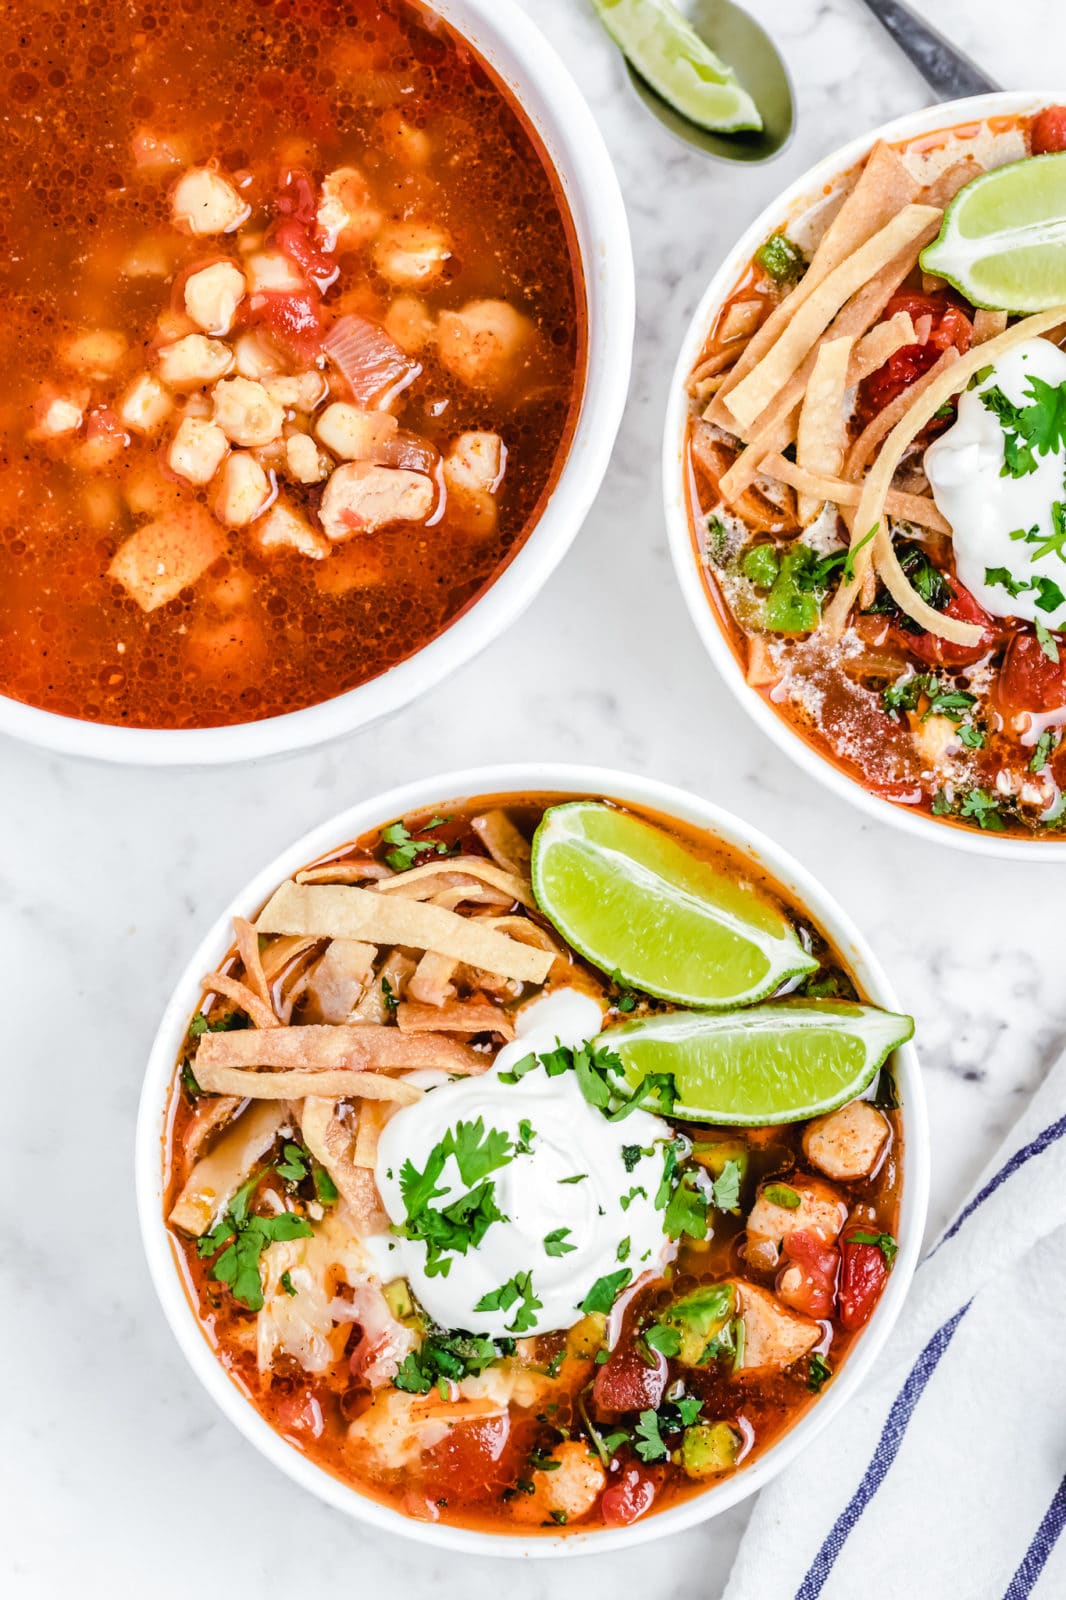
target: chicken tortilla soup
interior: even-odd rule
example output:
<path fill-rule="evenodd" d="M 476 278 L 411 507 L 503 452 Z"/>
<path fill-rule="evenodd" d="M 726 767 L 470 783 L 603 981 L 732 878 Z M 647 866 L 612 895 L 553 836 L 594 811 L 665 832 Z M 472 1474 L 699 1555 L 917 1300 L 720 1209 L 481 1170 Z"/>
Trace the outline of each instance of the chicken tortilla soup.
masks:
<path fill-rule="evenodd" d="M 629 1524 L 744 1470 L 818 1401 L 874 1313 L 896 1257 L 904 1156 L 892 1051 L 912 1034 L 911 1020 L 866 1003 L 838 951 L 756 863 L 704 832 L 600 799 L 497 796 L 399 817 L 293 875 L 251 921 L 235 919 L 235 944 L 204 984 L 173 1079 L 165 1135 L 165 1209 L 176 1259 L 205 1338 L 241 1393 L 295 1450 L 357 1490 L 411 1518 L 521 1534 Z"/>
<path fill-rule="evenodd" d="M 2 210 L 5 393 L 0 412 L 0 693 L 66 716 L 135 727 L 173 728 L 245 723 L 318 703 L 371 679 L 429 643 L 487 588 L 534 525 L 564 458 L 580 401 L 585 359 L 584 295 L 575 235 L 559 184 L 524 115 L 475 51 L 427 8 L 402 0 L 235 0 L 221 7 L 190 0 L 158 7 L 7 0 L 0 10 L 0 59 L 4 60 Z"/>
<path fill-rule="evenodd" d="M 693 529 L 707 588 L 751 687 L 813 748 L 873 794 L 958 828 L 1035 840 L 1063 837 L 1066 815 L 1066 354 L 1066 106 L 940 129 L 898 144 L 878 143 L 861 164 L 782 217 L 731 286 L 689 379 L 689 481 Z"/>

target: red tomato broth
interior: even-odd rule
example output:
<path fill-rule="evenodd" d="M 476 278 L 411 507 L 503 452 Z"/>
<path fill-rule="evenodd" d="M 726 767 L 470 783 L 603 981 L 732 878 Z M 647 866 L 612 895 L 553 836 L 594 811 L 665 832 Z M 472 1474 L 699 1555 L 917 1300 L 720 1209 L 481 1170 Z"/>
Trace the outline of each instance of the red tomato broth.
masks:
<path fill-rule="evenodd" d="M 840 644 L 817 632 L 771 636 L 759 628 L 752 589 L 739 581 L 739 556 L 754 543 L 770 542 L 779 554 L 790 548 L 801 530 L 794 514 L 765 499 L 755 483 L 736 519 L 747 526 L 740 546 L 725 565 L 716 563 L 703 530 L 723 508 L 717 481 L 734 459 L 726 446 L 714 472 L 692 450 L 701 402 L 691 412 L 686 463 L 686 494 L 692 540 L 708 602 L 750 686 L 810 749 L 870 792 L 955 827 L 982 828 L 1028 839 L 1059 837 L 1066 814 L 1045 824 L 1041 816 L 1066 782 L 1066 752 L 1053 743 L 1040 770 L 1033 768 L 1035 736 L 1022 745 L 1033 715 L 1066 705 L 1066 651 L 1056 663 L 1030 623 L 988 615 L 956 575 L 950 537 L 918 531 L 915 543 L 946 585 L 935 609 L 985 630 L 978 645 L 959 645 L 921 629 L 898 611 L 880 582 L 873 608 L 857 605 Z M 850 445 L 869 422 L 926 374 L 949 346 L 964 354 L 971 346 L 976 309 L 944 281 L 927 278 L 917 266 L 889 299 L 878 322 L 906 310 L 926 334 L 922 344 L 904 346 L 858 386 L 847 435 Z M 973 693 L 984 745 L 956 751 L 956 768 L 938 769 L 916 739 L 927 704 L 923 699 L 914 714 L 885 712 L 881 694 L 908 671 L 936 676 L 940 691 Z M 925 154 L 981 134 L 1023 136 L 1031 152 L 1065 147 L 1066 108 L 1054 107 L 1033 117 L 1000 117 L 899 142 L 894 149 Z M 693 371 L 693 383 L 707 360 L 725 350 L 720 334 L 732 306 L 759 296 L 765 300 L 763 319 L 788 296 L 788 286 L 778 286 L 755 260 L 745 269 L 719 311 Z M 945 776 L 963 798 L 971 788 L 995 803 L 968 817 L 944 792 Z M 955 420 L 953 400 L 917 435 L 920 450 Z M 779 225 L 786 233 L 818 214 L 832 187 Z M 778 652 L 776 672 L 765 665 L 764 639 Z M 849 538 L 843 517 L 837 518 L 840 541 Z M 901 559 L 908 542 L 895 540 Z M 901 476 L 916 462 L 907 456 Z"/>
<path fill-rule="evenodd" d="M 173 1253 L 203 1334 L 233 1382 L 271 1426 L 311 1461 L 360 1492 L 407 1515 L 495 1533 L 565 1533 L 566 1525 L 521 1515 L 531 1476 L 531 1458 L 582 1434 L 586 1410 L 603 1436 L 622 1423 L 632 1428 L 641 1409 L 661 1403 L 668 1384 L 682 1375 L 687 1393 L 703 1400 L 701 1422 L 730 1421 L 745 1437 L 739 1471 L 770 1449 L 815 1403 L 820 1384 L 804 1358 L 786 1369 L 733 1376 L 718 1362 L 699 1370 L 640 1351 L 640 1334 L 672 1300 L 700 1286 L 738 1277 L 772 1293 L 778 1273 L 793 1258 L 786 1252 L 774 1269 L 760 1269 L 744 1258 L 745 1220 L 758 1184 L 770 1179 L 788 1182 L 814 1170 L 800 1147 L 805 1123 L 747 1130 L 673 1122 L 699 1146 L 723 1141 L 742 1146 L 748 1163 L 739 1216 L 715 1211 L 711 1240 L 683 1240 L 676 1261 L 663 1278 L 645 1276 L 622 1293 L 621 1333 L 604 1365 L 592 1359 L 604 1336 L 580 1319 L 570 1331 L 545 1334 L 522 1345 L 522 1362 L 543 1376 L 529 1405 L 511 1401 L 504 1416 L 458 1423 L 402 1470 L 377 1471 L 346 1436 L 349 1424 L 365 1414 L 373 1397 L 358 1376 L 358 1329 L 342 1336 L 330 1371 L 313 1377 L 290 1358 L 278 1355 L 266 1373 L 256 1367 L 255 1316 L 236 1303 L 198 1257 L 194 1241 L 170 1225 Z M 806 911 L 753 861 L 697 828 L 632 807 L 720 870 L 745 879 L 792 920 L 822 964 L 812 977 L 831 992 L 862 999 L 854 974 Z M 688 1500 L 722 1477 L 694 1483 L 673 1460 L 645 1462 L 626 1444 L 617 1453 L 598 1504 L 572 1527 L 618 1526 Z M 889 1142 L 869 1177 L 833 1184 L 848 1205 L 847 1231 L 898 1232 L 904 1161 L 902 1122 L 898 1110 L 888 1108 Z M 573 797 L 504 795 L 454 803 L 403 818 L 412 835 L 443 813 L 447 820 L 439 835 L 465 854 L 483 849 L 468 819 L 498 805 L 527 838 L 547 806 Z M 183 1088 L 180 1061 L 169 1101 L 164 1156 L 167 1173 L 163 1210 L 168 1214 L 191 1169 L 181 1147 L 201 1099 Z M 814 1314 L 825 1332 L 817 1347 L 836 1376 L 859 1336 L 822 1303 Z M 617 1010 L 618 992 L 603 975 L 568 950 L 572 981 L 605 998 L 608 1023 L 628 1018 Z M 333 862 L 385 854 L 378 829 L 321 859 Z M 674 1007 L 639 996 L 636 1015 Z M 230 1009 L 216 998 L 203 1005 L 213 1022 Z M 268 1172 L 264 1186 L 281 1191 L 281 1180 Z M 800 1241 L 796 1256 L 818 1254 Z M 823 1280 L 827 1247 L 820 1248 Z"/>
<path fill-rule="evenodd" d="M 5 164 L 0 180 L 6 395 L 0 414 L 0 693 L 67 716 L 137 727 L 200 727 L 256 720 L 320 702 L 371 679 L 423 647 L 475 602 L 519 549 L 549 497 L 574 429 L 586 358 L 585 304 L 576 239 L 562 190 L 527 119 L 476 53 L 427 9 L 404 0 L 260 4 L 245 0 L 219 10 L 192 0 L 139 17 L 113 3 L 89 10 L 35 1 L 0 18 Z M 431 217 L 452 240 L 446 273 L 422 294 L 431 315 L 492 295 L 515 304 L 535 323 L 538 364 L 532 378 L 491 393 L 464 386 L 426 350 L 421 373 L 394 407 L 401 426 L 438 448 L 467 430 L 498 430 L 508 451 L 495 526 L 467 526 L 457 511 L 428 526 L 397 525 L 358 535 L 321 560 L 259 549 L 246 528 L 221 529 L 220 556 L 196 584 L 147 614 L 107 572 L 115 553 L 161 497 L 201 506 L 214 494 L 181 484 L 161 461 L 159 440 L 129 435 L 112 462 L 88 467 L 77 452 L 107 425 L 109 405 L 158 348 L 157 317 L 181 304 L 180 283 L 191 267 L 234 254 L 232 237 L 187 238 L 171 226 L 168 195 L 183 165 L 212 162 L 246 180 L 252 230 L 287 225 L 289 250 L 300 202 L 298 186 L 280 187 L 282 171 L 302 169 L 318 184 L 327 171 L 358 161 L 386 218 Z M 340 271 L 321 304 L 383 320 L 396 296 L 366 250 L 341 249 L 330 261 Z M 28 439 L 41 396 L 68 387 L 90 390 L 88 426 L 76 446 Z M 98 327 L 122 334 L 127 348 L 107 380 L 84 383 L 56 357 L 65 340 Z M 136 140 L 145 130 L 180 147 L 181 165 L 137 167 Z M 415 166 L 404 154 L 403 129 L 429 138 L 430 158 Z M 132 275 L 135 253 L 164 251 L 164 275 Z M 285 493 L 314 520 L 320 488 L 285 485 Z"/>

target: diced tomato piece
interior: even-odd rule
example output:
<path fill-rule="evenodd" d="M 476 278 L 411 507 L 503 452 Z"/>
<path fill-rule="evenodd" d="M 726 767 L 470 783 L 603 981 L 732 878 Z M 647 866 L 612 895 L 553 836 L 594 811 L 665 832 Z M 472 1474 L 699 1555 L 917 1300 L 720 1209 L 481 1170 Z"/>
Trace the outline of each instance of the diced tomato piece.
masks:
<path fill-rule="evenodd" d="M 622 1526 L 630 1524 L 647 1512 L 653 1502 L 656 1492 L 656 1481 L 639 1467 L 633 1465 L 624 1469 L 620 1481 L 614 1483 L 603 1492 L 601 1500 L 601 1510 L 604 1522 L 610 1526 Z"/>
<path fill-rule="evenodd" d="M 927 294 L 914 291 L 903 291 L 892 297 L 885 308 L 885 320 L 900 312 L 908 312 L 916 325 L 924 316 L 932 319 L 930 332 L 926 343 L 904 346 L 862 383 L 858 399 L 859 416 L 864 425 L 934 365 L 944 350 L 953 346 L 962 353 L 969 349 L 972 339 L 972 324 L 963 311 L 943 293 Z"/>
<path fill-rule="evenodd" d="M 424 1453 L 425 1484 L 433 1493 L 460 1499 L 475 1500 L 482 1497 L 489 1487 L 505 1486 L 516 1464 L 512 1460 L 510 1419 L 507 1412 L 497 1416 L 456 1423 L 444 1439 Z"/>
<path fill-rule="evenodd" d="M 966 622 L 978 624 L 985 630 L 982 638 L 976 645 L 968 646 L 954 643 L 930 632 L 910 633 L 897 629 L 897 639 L 913 654 L 928 665 L 954 668 L 972 664 L 988 652 L 1002 636 L 995 621 L 953 575 L 950 580 L 954 593 L 943 609 L 944 615 Z"/>
<path fill-rule="evenodd" d="M 322 292 L 336 280 L 340 269 L 332 259 L 316 248 L 309 237 L 306 228 L 296 220 L 287 219 L 277 224 L 273 231 L 271 242 L 294 262 L 306 276 L 314 281 Z"/>
<path fill-rule="evenodd" d="M 650 1350 L 647 1355 L 654 1358 L 654 1365 L 650 1364 L 632 1336 L 626 1334 L 605 1364 L 598 1369 L 593 1388 L 593 1398 L 597 1410 L 615 1413 L 659 1408 L 669 1377 L 667 1361 L 659 1352 Z"/>
<path fill-rule="evenodd" d="M 287 1430 L 310 1432 L 316 1438 L 320 1436 L 324 1429 L 324 1420 L 321 1406 L 317 1398 L 307 1389 L 285 1397 L 279 1401 L 276 1410 L 277 1420 L 282 1429 Z"/>
<path fill-rule="evenodd" d="M 788 1279 L 786 1302 L 791 1308 L 817 1319 L 829 1317 L 834 1308 L 839 1256 L 836 1249 L 825 1245 L 817 1236 L 806 1230 L 797 1230 L 784 1237 L 783 1246 L 785 1260 L 778 1278 L 779 1285 L 791 1266 L 793 1270 Z M 803 1274 L 802 1281 L 797 1284 L 794 1280 L 797 1266 Z"/>
<path fill-rule="evenodd" d="M 1008 645 L 996 685 L 996 697 L 1000 706 L 1008 715 L 1020 711 L 1042 712 L 1066 705 L 1066 652 L 1060 651 L 1060 661 L 1049 659 L 1032 630 L 1026 629 L 1015 634 Z"/>
<path fill-rule="evenodd" d="M 320 353 L 322 337 L 320 302 L 318 294 L 312 290 L 297 293 L 263 292 L 254 295 L 249 306 L 249 319 L 263 324 L 298 360 L 312 360 Z"/>
<path fill-rule="evenodd" d="M 839 1291 L 839 1316 L 842 1326 L 849 1331 L 859 1330 L 868 1321 L 882 1293 L 888 1274 L 888 1267 L 880 1245 L 845 1239 L 841 1249 L 841 1273 Z"/>
<path fill-rule="evenodd" d="M 1046 108 L 1032 119 L 1030 131 L 1030 143 L 1032 155 L 1036 155 L 1066 151 L 1066 106 L 1059 105 Z"/>
<path fill-rule="evenodd" d="M 314 222 L 317 208 L 315 184 L 309 174 L 303 168 L 288 168 L 283 175 L 280 189 L 275 204 L 280 214 L 306 226 Z"/>

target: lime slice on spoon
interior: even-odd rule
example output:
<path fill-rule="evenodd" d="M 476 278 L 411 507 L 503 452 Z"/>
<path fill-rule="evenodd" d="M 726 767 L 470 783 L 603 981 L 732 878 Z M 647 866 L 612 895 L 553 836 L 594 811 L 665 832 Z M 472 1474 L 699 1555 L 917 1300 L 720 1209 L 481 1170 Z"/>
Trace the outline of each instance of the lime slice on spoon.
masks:
<path fill-rule="evenodd" d="M 727 1015 L 675 1012 L 609 1028 L 596 1041 L 620 1056 L 631 1089 L 650 1073 L 673 1073 L 678 1092 L 675 1115 L 718 1125 L 770 1125 L 803 1120 L 828 1112 L 864 1093 L 890 1052 L 913 1035 L 913 1021 L 909 1017 L 850 1002 L 797 1000 L 766 1005 Z"/>
<path fill-rule="evenodd" d="M 939 236 L 920 254 L 923 270 L 944 278 L 975 306 L 1028 314 L 1066 305 L 1066 152 L 1027 158 L 987 172 L 963 187 L 946 210 Z"/>
<path fill-rule="evenodd" d="M 677 1003 L 714 1009 L 753 1003 L 775 992 L 787 979 L 816 970 L 820 963 L 805 950 L 794 928 L 776 907 L 752 888 L 733 882 L 659 828 L 601 803 L 581 801 L 551 808 L 545 813 L 533 839 L 532 886 L 539 907 L 574 948 L 605 973 L 618 973 L 629 986 Z"/>
<path fill-rule="evenodd" d="M 740 85 L 732 69 L 714 54 L 670 0 L 593 0 L 595 11 L 636 72 L 679 113 L 701 128 L 723 132 L 763 129 L 762 117 L 750 96 Z"/>

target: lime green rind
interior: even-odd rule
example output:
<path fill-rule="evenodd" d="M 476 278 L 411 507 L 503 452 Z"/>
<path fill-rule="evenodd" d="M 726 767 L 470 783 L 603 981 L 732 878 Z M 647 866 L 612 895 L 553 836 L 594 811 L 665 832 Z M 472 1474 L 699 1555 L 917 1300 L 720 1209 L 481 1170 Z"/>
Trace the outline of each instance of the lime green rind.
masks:
<path fill-rule="evenodd" d="M 767 1126 L 804 1120 L 830 1112 L 863 1094 L 893 1050 L 914 1036 L 912 1018 L 847 1001 L 784 1001 L 725 1016 L 678 1012 L 622 1024 L 605 1030 L 599 1039 L 620 1057 L 631 1089 L 650 1073 L 673 1073 L 679 1093 L 674 1115 L 687 1120 L 721 1126 Z"/>
<path fill-rule="evenodd" d="M 677 1004 L 715 1011 L 755 1004 L 778 991 L 786 982 L 816 970 L 819 965 L 778 910 L 754 891 L 732 883 L 665 833 L 640 819 L 596 802 L 578 801 L 551 808 L 541 821 L 533 840 L 532 887 L 539 907 L 567 941 L 584 959 L 611 976 L 617 972 L 628 986 Z"/>
<path fill-rule="evenodd" d="M 764 123 L 754 101 L 739 83 L 732 68 L 720 59 L 704 42 L 670 0 L 592 0 L 598 17 L 638 74 L 681 115 L 704 129 L 721 132 L 761 131 Z"/>
<path fill-rule="evenodd" d="M 921 252 L 922 269 L 945 280 L 976 307 L 1029 315 L 1066 304 L 1066 152 L 1026 158 L 989 171 L 963 187 L 947 207 L 938 237 Z"/>

